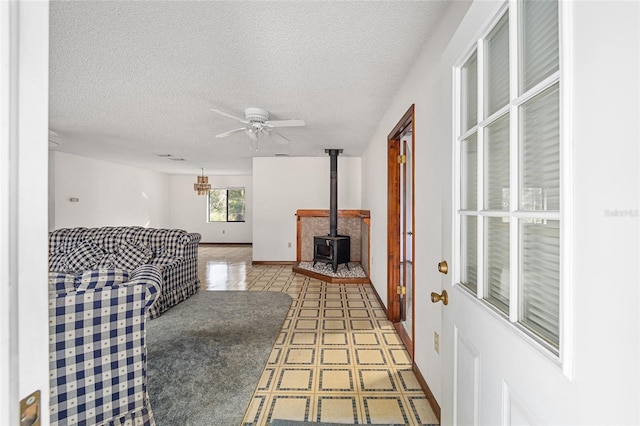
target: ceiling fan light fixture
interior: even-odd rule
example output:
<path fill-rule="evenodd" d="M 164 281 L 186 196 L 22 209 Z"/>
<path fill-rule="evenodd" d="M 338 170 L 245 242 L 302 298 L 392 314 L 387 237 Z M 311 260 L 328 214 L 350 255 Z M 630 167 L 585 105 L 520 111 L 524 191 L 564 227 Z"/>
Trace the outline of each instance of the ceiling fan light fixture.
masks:
<path fill-rule="evenodd" d="M 252 141 L 250 147 L 253 150 L 257 150 L 257 142 L 259 134 L 269 136 L 274 133 L 282 139 L 285 143 L 291 142 L 288 138 L 273 130 L 273 128 L 284 127 L 301 127 L 305 126 L 305 121 L 298 119 L 275 120 L 269 121 L 270 114 L 266 109 L 252 107 L 245 109 L 245 117 L 244 119 L 210 107 L 210 110 L 216 113 L 242 123 L 246 126 L 222 133 L 216 135 L 216 138 L 222 138 L 227 137 L 234 133 L 243 131 Z"/>
<path fill-rule="evenodd" d="M 211 189 L 211 185 L 208 181 L 208 177 L 204 175 L 204 168 L 202 168 L 202 174 L 199 176 L 197 176 L 197 181 L 194 185 L 194 191 L 196 191 L 198 196 L 199 195 L 207 195 L 210 189 Z"/>

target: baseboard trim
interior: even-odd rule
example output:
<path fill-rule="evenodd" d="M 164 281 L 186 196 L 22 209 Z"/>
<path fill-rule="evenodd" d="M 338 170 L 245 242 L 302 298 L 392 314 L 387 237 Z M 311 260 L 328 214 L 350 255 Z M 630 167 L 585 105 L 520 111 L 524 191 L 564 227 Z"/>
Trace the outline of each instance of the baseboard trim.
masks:
<path fill-rule="evenodd" d="M 210 246 L 241 246 L 243 247 L 252 246 L 252 243 L 247 243 L 227 242 L 199 242 L 199 245 Z"/>
<path fill-rule="evenodd" d="M 294 265 L 297 263 L 294 261 L 252 261 L 252 265 Z"/>
<path fill-rule="evenodd" d="M 438 403 L 428 385 L 424 377 L 415 362 L 413 362 L 412 367 L 418 381 L 426 396 L 429 403 L 437 418 L 439 423 L 441 423 L 441 409 Z"/>
<path fill-rule="evenodd" d="M 414 357 L 414 346 L 410 336 L 405 328 L 401 322 L 393 323 L 394 327 L 403 343 L 412 360 Z"/>
<path fill-rule="evenodd" d="M 371 286 L 376 297 L 378 301 L 380 306 L 383 310 L 387 319 L 389 317 L 387 309 L 385 305 L 382 301 L 375 287 L 371 282 Z"/>

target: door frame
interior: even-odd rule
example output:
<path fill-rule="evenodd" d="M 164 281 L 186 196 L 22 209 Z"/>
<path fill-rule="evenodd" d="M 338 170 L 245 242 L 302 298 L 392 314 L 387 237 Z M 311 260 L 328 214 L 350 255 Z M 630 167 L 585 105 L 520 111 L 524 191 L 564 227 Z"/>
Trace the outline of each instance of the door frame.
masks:
<path fill-rule="evenodd" d="M 415 184 L 415 104 L 412 104 L 406 112 L 390 132 L 387 141 L 388 163 L 387 240 L 387 317 L 394 325 L 412 359 L 414 354 L 415 321 L 412 322 L 411 336 L 408 335 L 405 329 L 401 324 L 400 296 L 397 291 L 400 284 L 400 258 L 402 237 L 400 235 L 401 223 L 400 186 L 401 174 L 398 159 L 402 137 L 410 127 L 411 133 L 411 149 L 413 157 L 411 179 L 411 199 L 412 217 L 411 230 L 413 237 L 411 241 L 411 251 L 415 259 Z M 411 276 L 412 294 L 415 294 L 415 262 L 411 270 Z M 407 308 L 412 310 L 412 316 L 414 311 L 415 296 L 412 300 L 412 306 Z"/>
<path fill-rule="evenodd" d="M 48 116 L 49 1 L 35 2 L 19 0 L 10 2 L 0 2 L 0 55 L 3 65 L 0 70 L 0 132 L 2 139 L 0 146 L 0 342 L 0 424 L 19 424 L 21 401 L 39 391 L 40 424 L 49 425 L 49 342 L 47 273 L 48 269 L 47 237 L 48 233 L 47 195 L 48 187 L 48 150 L 47 146 Z"/>

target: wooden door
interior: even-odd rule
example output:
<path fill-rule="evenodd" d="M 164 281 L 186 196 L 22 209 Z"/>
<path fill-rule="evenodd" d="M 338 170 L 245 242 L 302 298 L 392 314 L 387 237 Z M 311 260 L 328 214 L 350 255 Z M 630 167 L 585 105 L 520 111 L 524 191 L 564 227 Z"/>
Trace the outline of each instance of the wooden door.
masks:
<path fill-rule="evenodd" d="M 413 357 L 414 346 L 413 325 L 414 312 L 413 305 L 415 266 L 413 262 L 413 256 L 415 244 L 413 212 L 414 198 L 413 183 L 414 169 L 413 153 L 414 143 L 414 106 L 412 105 L 388 136 L 388 262 L 387 266 L 388 276 L 388 299 L 387 308 L 389 319 L 393 322 L 409 353 Z"/>

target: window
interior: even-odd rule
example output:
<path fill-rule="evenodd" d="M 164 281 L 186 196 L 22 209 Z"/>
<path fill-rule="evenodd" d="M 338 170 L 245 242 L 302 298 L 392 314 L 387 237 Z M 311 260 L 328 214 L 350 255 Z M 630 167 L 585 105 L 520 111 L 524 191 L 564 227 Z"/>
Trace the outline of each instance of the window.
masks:
<path fill-rule="evenodd" d="M 208 222 L 245 222 L 245 188 L 217 188 L 209 190 L 208 199 Z"/>
<path fill-rule="evenodd" d="M 560 269 L 561 233 L 560 98 L 559 15 L 557 1 L 518 0 L 509 2 L 510 9 L 504 11 L 487 33 L 477 42 L 456 70 L 456 148 L 457 177 L 456 200 L 457 282 L 481 302 L 557 356 L 560 351 Z"/>

